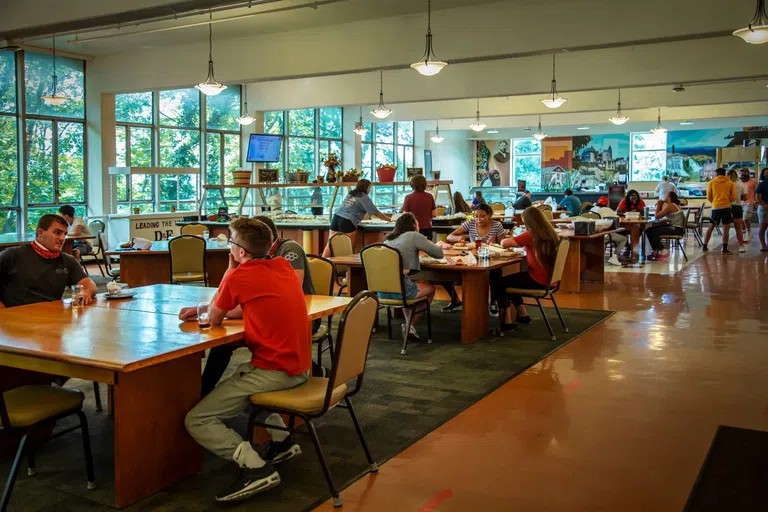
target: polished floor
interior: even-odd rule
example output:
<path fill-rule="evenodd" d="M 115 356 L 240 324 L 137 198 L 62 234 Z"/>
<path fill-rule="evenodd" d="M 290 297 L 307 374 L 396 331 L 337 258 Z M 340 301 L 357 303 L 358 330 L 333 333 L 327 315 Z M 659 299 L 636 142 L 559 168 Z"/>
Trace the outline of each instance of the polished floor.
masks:
<path fill-rule="evenodd" d="M 580 295 L 561 296 L 562 306 L 618 311 L 616 315 L 519 376 L 386 463 L 377 475 L 367 475 L 342 492 L 346 511 L 569 511 L 676 512 L 682 509 L 719 424 L 768 430 L 768 319 L 768 253 L 759 253 L 759 243 L 753 241 L 747 254 L 722 256 L 716 250 L 700 257 L 674 274 L 618 272 L 607 274 L 605 285 L 591 285 Z M 317 509 L 332 511 L 330 502 Z"/>

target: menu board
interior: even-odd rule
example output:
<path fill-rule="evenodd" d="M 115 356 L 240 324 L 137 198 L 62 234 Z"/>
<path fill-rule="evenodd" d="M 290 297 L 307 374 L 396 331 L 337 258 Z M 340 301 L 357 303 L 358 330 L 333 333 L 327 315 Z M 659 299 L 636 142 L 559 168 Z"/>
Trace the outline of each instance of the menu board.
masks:
<path fill-rule="evenodd" d="M 282 147 L 282 136 L 277 135 L 259 134 L 250 134 L 247 156 L 247 162 L 278 162 L 280 159 L 280 155 Z"/>
<path fill-rule="evenodd" d="M 407 178 L 411 178 L 418 175 L 424 175 L 424 169 L 422 168 L 417 168 L 413 167 L 411 168 L 406 168 Z"/>
<path fill-rule="evenodd" d="M 278 169 L 258 169 L 258 179 L 259 183 L 274 183 L 279 182 Z"/>

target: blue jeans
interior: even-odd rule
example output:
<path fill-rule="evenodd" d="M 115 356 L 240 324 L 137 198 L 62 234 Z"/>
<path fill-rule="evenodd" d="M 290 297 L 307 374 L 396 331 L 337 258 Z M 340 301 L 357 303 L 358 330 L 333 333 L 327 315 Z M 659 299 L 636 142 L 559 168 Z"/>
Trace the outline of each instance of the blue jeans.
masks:
<path fill-rule="evenodd" d="M 418 286 L 413 282 L 407 274 L 404 274 L 403 277 L 405 292 L 405 299 L 411 299 L 415 298 L 418 294 L 419 290 Z M 391 299 L 395 300 L 402 299 L 402 294 L 398 293 L 382 292 L 378 292 L 379 298 L 386 299 Z"/>

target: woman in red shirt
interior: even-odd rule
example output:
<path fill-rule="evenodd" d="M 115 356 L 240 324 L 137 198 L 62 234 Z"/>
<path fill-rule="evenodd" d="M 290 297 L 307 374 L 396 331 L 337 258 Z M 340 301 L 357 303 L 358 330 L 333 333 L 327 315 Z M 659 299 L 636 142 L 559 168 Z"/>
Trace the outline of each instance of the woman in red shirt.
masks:
<path fill-rule="evenodd" d="M 529 207 L 522 213 L 522 219 L 527 230 L 518 236 L 502 240 L 501 245 L 505 247 L 521 247 L 525 249 L 528 271 L 509 275 L 497 280 L 491 283 L 492 298 L 497 301 L 500 310 L 504 310 L 505 315 L 504 320 L 503 330 L 513 329 L 516 325 L 512 320 L 512 309 L 507 307 L 507 297 L 517 310 L 517 319 L 520 323 L 527 324 L 531 321 L 522 297 L 518 295 L 506 295 L 505 288 L 538 289 L 547 289 L 554 266 L 560 239 L 551 224 L 544 216 L 540 210 L 534 207 Z"/>
<path fill-rule="evenodd" d="M 636 190 L 633 189 L 628 191 L 627 196 L 621 200 L 617 208 L 617 213 L 622 214 L 629 212 L 636 211 L 642 213 L 646 206 L 644 202 L 640 197 Z"/>
<path fill-rule="evenodd" d="M 436 216 L 436 207 L 434 199 L 432 195 L 426 192 L 427 185 L 427 181 L 425 177 L 421 175 L 417 175 L 410 180 L 410 184 L 414 192 L 406 196 L 403 204 L 402 211 L 412 213 L 418 222 L 419 232 L 432 242 L 432 218 Z"/>

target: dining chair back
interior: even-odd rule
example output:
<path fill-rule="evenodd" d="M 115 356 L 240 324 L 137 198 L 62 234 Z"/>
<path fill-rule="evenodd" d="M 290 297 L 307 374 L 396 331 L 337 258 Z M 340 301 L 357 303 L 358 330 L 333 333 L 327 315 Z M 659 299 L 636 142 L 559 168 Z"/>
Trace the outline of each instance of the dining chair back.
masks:
<path fill-rule="evenodd" d="M 334 285 L 336 281 L 336 270 L 334 264 L 329 260 L 316 255 L 308 254 L 307 257 L 315 294 L 322 295 L 332 296 Z"/>
<path fill-rule="evenodd" d="M 180 230 L 181 234 L 188 235 L 193 235 L 197 236 L 202 237 L 204 232 L 208 231 L 208 227 L 204 225 L 195 223 L 197 224 L 191 224 L 183 225 Z"/>
<path fill-rule="evenodd" d="M 585 211 L 580 214 L 581 217 L 588 219 L 593 219 L 597 220 L 601 219 L 601 217 L 598 213 L 589 211 Z"/>
<path fill-rule="evenodd" d="M 170 280 L 171 284 L 203 281 L 207 287 L 208 283 L 205 263 L 206 241 L 198 236 L 185 234 L 171 238 L 168 243 L 170 262 L 171 279 Z"/>

